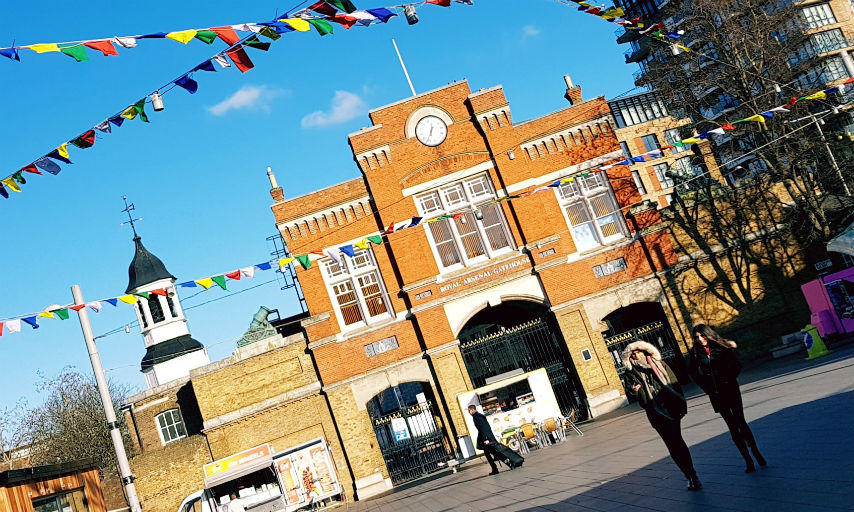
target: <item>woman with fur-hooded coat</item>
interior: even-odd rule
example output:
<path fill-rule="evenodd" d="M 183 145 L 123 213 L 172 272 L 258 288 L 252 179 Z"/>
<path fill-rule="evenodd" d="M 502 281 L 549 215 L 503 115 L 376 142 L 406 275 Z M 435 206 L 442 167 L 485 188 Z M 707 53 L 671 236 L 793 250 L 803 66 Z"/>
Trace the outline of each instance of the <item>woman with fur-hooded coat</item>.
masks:
<path fill-rule="evenodd" d="M 673 460 L 689 481 L 688 490 L 699 490 L 702 486 L 697 476 L 689 450 L 681 434 L 680 422 L 687 410 L 687 405 L 676 377 L 667 364 L 663 361 L 659 350 L 652 344 L 642 341 L 634 341 L 623 350 L 623 360 L 629 393 L 635 396 L 646 412 L 648 420 L 664 442 Z"/>
<path fill-rule="evenodd" d="M 748 450 L 750 448 L 760 466 L 766 466 L 767 462 L 758 449 L 754 436 L 745 419 L 742 398 L 737 378 L 742 368 L 736 354 L 736 343 L 721 336 L 710 327 L 704 324 L 698 324 L 693 330 L 694 343 L 691 350 L 690 372 L 693 379 L 709 397 L 713 409 L 722 416 L 730 431 L 733 441 L 746 462 L 745 474 L 755 472 L 755 466 Z"/>

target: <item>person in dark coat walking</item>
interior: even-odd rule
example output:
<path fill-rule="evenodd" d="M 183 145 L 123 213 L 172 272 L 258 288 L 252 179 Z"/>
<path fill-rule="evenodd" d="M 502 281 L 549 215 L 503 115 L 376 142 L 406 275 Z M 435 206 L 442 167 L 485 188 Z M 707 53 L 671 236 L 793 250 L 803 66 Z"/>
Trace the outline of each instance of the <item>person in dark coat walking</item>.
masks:
<path fill-rule="evenodd" d="M 729 429 L 733 440 L 746 463 L 745 473 L 753 473 L 756 469 L 750 451 L 760 466 L 766 466 L 767 462 L 758 449 L 754 436 L 745 419 L 742 398 L 737 380 L 741 367 L 736 354 L 736 343 L 721 336 L 708 325 L 700 324 L 693 329 L 694 341 L 691 352 L 690 371 L 692 378 L 708 396 L 714 411 L 721 415 Z"/>
<path fill-rule="evenodd" d="M 682 417 L 687 413 L 687 405 L 676 377 L 667 364 L 663 361 L 659 350 L 652 344 L 642 341 L 634 341 L 623 350 L 623 362 L 626 369 L 625 377 L 628 385 L 628 393 L 634 395 L 646 412 L 648 420 L 664 442 L 672 459 L 688 480 L 688 490 L 697 490 L 703 487 L 697 476 L 689 450 L 682 436 L 680 424 Z"/>
<path fill-rule="evenodd" d="M 472 417 L 475 426 L 478 432 L 476 443 L 476 447 L 484 452 L 485 457 L 491 468 L 490 476 L 498 473 L 498 469 L 495 463 L 497 440 L 494 435 L 484 414 L 478 412 L 475 405 L 469 405 L 468 410 Z"/>

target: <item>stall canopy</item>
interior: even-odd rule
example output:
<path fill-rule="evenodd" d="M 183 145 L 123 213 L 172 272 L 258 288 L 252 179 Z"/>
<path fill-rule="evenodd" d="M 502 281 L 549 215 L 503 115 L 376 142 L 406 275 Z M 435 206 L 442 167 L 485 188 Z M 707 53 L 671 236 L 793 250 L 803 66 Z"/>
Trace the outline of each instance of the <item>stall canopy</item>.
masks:
<path fill-rule="evenodd" d="M 204 467 L 205 473 L 205 487 L 210 488 L 218 485 L 257 471 L 266 467 L 272 467 L 272 445 L 266 444 L 205 465 Z"/>
<path fill-rule="evenodd" d="M 827 244 L 827 250 L 830 251 L 842 253 L 854 256 L 854 222 L 844 230 Z"/>

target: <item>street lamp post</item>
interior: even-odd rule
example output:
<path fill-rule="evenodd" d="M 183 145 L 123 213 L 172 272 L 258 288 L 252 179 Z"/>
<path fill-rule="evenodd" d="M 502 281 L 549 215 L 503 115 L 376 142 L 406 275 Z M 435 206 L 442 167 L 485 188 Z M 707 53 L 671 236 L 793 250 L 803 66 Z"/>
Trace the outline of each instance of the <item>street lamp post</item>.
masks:
<path fill-rule="evenodd" d="M 820 120 L 817 120 L 814 114 L 810 114 L 810 117 L 815 125 L 820 135 L 820 138 L 829 156 L 833 168 L 836 172 L 842 185 L 844 191 L 847 196 L 852 195 L 844 179 L 844 177 L 840 169 L 822 130 Z"/>
<path fill-rule="evenodd" d="M 79 285 L 73 285 L 72 290 L 75 306 L 85 306 L 80 308 L 77 311 L 98 388 L 100 395 L 112 441 L 131 512 L 141 512 L 141 507 L 134 483 L 134 478 L 131 472 L 108 387 L 104 372 L 94 339 L 93 333 L 83 298 L 81 289 Z"/>

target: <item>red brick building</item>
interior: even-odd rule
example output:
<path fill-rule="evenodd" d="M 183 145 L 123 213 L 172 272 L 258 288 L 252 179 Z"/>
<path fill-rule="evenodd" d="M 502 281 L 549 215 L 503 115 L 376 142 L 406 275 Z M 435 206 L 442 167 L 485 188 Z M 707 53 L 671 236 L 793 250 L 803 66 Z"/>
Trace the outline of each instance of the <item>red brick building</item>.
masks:
<path fill-rule="evenodd" d="M 455 396 L 512 371 L 545 367 L 563 413 L 592 418 L 625 404 L 618 353 L 628 338 L 636 335 L 658 343 L 666 357 L 679 358 L 680 346 L 670 326 L 678 326 L 655 272 L 677 261 L 667 234 L 656 228 L 659 219 L 654 210 L 637 206 L 641 199 L 629 168 L 621 165 L 604 172 L 590 172 L 623 158 L 608 103 L 603 97 L 582 101 L 581 90 L 566 79 L 568 107 L 529 121 L 515 123 L 502 86 L 472 92 L 465 80 L 370 111 L 372 125 L 348 136 L 361 177 L 289 200 L 271 175 L 273 210 L 278 228 L 292 254 L 321 251 L 328 255 L 298 273 L 311 316 L 302 322 L 360 499 L 425 473 L 456 450 L 457 436 L 467 433 Z M 421 417 L 427 425 L 408 455 L 400 452 L 394 420 Z M 339 251 L 394 224 L 396 229 L 414 224 L 413 217 L 421 223 L 383 236 L 383 244 Z M 558 181 L 560 185 L 525 194 Z M 505 195 L 523 197 L 496 201 Z"/>

